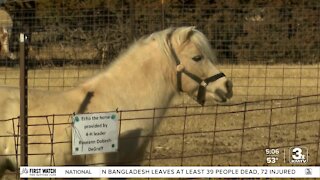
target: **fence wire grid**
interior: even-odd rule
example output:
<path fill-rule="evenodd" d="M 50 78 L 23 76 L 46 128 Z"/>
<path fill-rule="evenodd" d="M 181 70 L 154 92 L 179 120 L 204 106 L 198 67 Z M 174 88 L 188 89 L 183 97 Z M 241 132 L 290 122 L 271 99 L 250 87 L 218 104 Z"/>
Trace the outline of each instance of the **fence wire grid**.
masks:
<path fill-rule="evenodd" d="M 119 143 L 119 151 L 115 153 L 107 153 L 101 156 L 107 158 L 97 161 L 85 160 L 83 165 L 135 165 L 140 164 L 148 166 L 159 165 L 169 165 L 188 166 L 192 165 L 213 166 L 227 166 L 234 165 L 243 166 L 282 165 L 291 166 L 290 159 L 290 147 L 304 147 L 308 149 L 308 161 L 305 165 L 319 165 L 320 159 L 319 155 L 320 131 L 320 114 L 319 110 L 320 102 L 320 94 L 290 98 L 250 101 L 232 104 L 200 106 L 187 106 L 133 110 L 117 110 L 120 120 Z M 61 159 L 71 159 L 71 146 L 72 114 L 56 114 L 52 115 L 28 116 L 29 160 L 30 165 L 44 164 L 40 160 L 52 166 L 56 165 L 67 165 L 61 163 Z M 7 142 L 11 141 L 12 147 L 7 147 L 13 151 L 8 154 L 1 154 L 0 156 L 15 159 L 15 163 L 19 163 L 19 153 L 20 139 L 18 118 L 0 120 L 1 125 L 11 124 L 12 129 L 7 131 L 1 131 L 0 138 L 6 138 Z M 278 149 L 280 153 L 275 163 L 267 163 L 266 149 Z M 162 118 L 159 129 L 139 129 L 139 124 L 154 124 L 157 118 Z M 137 131 L 124 132 L 132 123 L 137 125 Z M 143 149 L 135 149 L 139 141 L 147 142 Z M 165 116 L 156 116 L 156 112 L 166 109 Z M 73 159 L 70 164 L 76 165 L 77 161 Z M 62 150 L 70 153 L 63 154 Z M 69 146 L 69 150 L 63 149 Z"/>
<path fill-rule="evenodd" d="M 15 55 L 18 50 L 18 34 L 23 31 L 28 37 L 27 61 L 29 68 L 29 88 L 48 90 L 62 90 L 74 87 L 80 82 L 98 73 L 112 62 L 122 51 L 140 37 L 173 26 L 195 26 L 207 36 L 216 52 L 219 62 L 218 66 L 234 83 L 234 96 L 230 103 L 225 105 L 208 105 L 204 107 L 195 106 L 192 100 L 187 97 L 177 99 L 173 105 L 183 105 L 178 107 L 167 108 L 160 127 L 155 132 L 151 129 L 119 135 L 122 144 L 135 143 L 143 138 L 149 142 L 142 157 L 133 158 L 129 161 L 121 160 L 122 152 L 115 153 L 106 160 L 110 164 L 135 164 L 139 162 L 145 165 L 266 165 L 265 148 L 278 148 L 283 156 L 273 165 L 293 165 L 288 162 L 288 149 L 293 146 L 306 146 L 309 150 L 309 160 L 307 165 L 318 165 L 320 161 L 319 155 L 320 119 L 319 107 L 320 85 L 320 4 L 318 0 L 250 1 L 220 1 L 160 0 L 82 1 L 78 0 L 56 1 L 9 0 L 1 4 L 0 10 L 6 10 L 12 18 L 12 24 L 0 17 L 0 26 L 8 28 L 10 51 Z M 57 133 L 58 129 L 66 129 L 71 131 L 71 114 L 29 116 L 29 129 L 41 127 L 39 134 L 29 134 L 30 162 L 40 157 L 49 161 L 48 165 L 61 165 L 57 153 L 60 145 L 71 145 L 70 137 L 61 137 Z M 19 80 L 18 60 L 9 58 L 0 53 L 0 85 L 18 86 Z M 20 147 L 19 122 L 17 118 L 0 121 L 0 126 L 5 125 L 13 128 L 8 133 L 0 131 L 0 138 L 6 138 L 12 142 L 12 153 L 0 155 L 13 158 L 18 164 Z M 158 109 L 143 109 L 131 111 L 120 111 L 122 128 L 135 122 L 151 123 L 158 118 L 153 116 Z M 106 163 L 86 161 L 86 165 L 100 165 Z"/>
<path fill-rule="evenodd" d="M 126 1 L 82 1 L 76 0 L 68 1 L 22 1 L 7 1 L 2 4 L 2 9 L 7 11 L 11 16 L 13 22 L 6 24 L 10 34 L 10 50 L 15 54 L 18 50 L 18 34 L 23 31 L 28 36 L 29 46 L 28 50 L 29 84 L 31 88 L 50 90 L 60 90 L 72 87 L 101 71 L 135 40 L 143 36 L 169 27 L 184 26 L 195 26 L 207 36 L 217 54 L 220 69 L 233 80 L 235 86 L 234 101 L 248 101 L 266 98 L 291 97 L 301 95 L 319 94 L 320 27 L 320 4 L 318 0 L 293 1 L 289 0 L 283 1 L 192 1 L 164 0 L 146 1 L 142 0 Z M 19 81 L 18 60 L 11 60 L 3 55 L 0 59 L 0 85 L 17 86 Z M 4 26 L 6 21 L 1 21 Z"/>
<path fill-rule="evenodd" d="M 12 25 L 7 25 L 9 30 L 12 34 L 10 44 L 12 51 L 17 50 L 17 36 L 21 31 L 28 34 L 31 48 L 29 56 L 35 65 L 52 63 L 57 65 L 85 63 L 97 63 L 103 66 L 108 64 L 121 50 L 129 45 L 133 40 L 150 33 L 173 26 L 196 26 L 207 35 L 217 53 L 219 62 L 242 63 L 247 62 L 256 63 L 314 63 L 319 62 L 319 14 L 320 4 L 318 0 L 288 1 L 258 1 L 254 0 L 246 1 L 198 1 L 158 0 L 150 1 L 140 0 L 128 1 L 124 0 L 118 1 L 82 1 L 78 0 L 66 1 L 28 1 L 20 0 L 20 2 L 8 1 L 1 6 L 12 16 Z"/>

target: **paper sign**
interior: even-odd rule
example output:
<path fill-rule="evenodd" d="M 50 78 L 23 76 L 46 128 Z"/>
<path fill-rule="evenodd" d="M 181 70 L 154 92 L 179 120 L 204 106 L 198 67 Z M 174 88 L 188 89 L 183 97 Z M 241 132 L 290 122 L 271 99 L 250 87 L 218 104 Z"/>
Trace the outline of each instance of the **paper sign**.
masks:
<path fill-rule="evenodd" d="M 78 114 L 73 117 L 72 142 L 72 155 L 90 154 L 110 152 L 116 152 L 118 148 L 119 124 L 119 118 L 117 112 L 111 112 L 109 113 L 104 113 L 82 114 Z"/>

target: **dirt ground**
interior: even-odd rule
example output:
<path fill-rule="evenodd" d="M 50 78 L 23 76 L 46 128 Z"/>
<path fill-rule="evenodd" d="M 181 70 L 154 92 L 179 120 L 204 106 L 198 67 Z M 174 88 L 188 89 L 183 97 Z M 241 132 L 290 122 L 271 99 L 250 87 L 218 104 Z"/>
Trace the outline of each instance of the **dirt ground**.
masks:
<path fill-rule="evenodd" d="M 301 98 L 298 107 L 295 99 L 284 101 L 274 101 L 271 108 L 271 101 L 265 101 L 245 105 L 227 106 L 219 106 L 217 116 L 215 113 L 217 106 L 201 108 L 190 108 L 190 114 L 196 114 L 200 113 L 206 115 L 199 115 L 182 117 L 178 120 L 167 120 L 160 129 L 168 134 L 179 131 L 181 135 L 162 136 L 156 137 L 152 151 L 154 159 L 169 157 L 179 157 L 183 156 L 183 158 L 159 160 L 151 161 L 155 165 L 172 165 L 200 165 L 204 166 L 219 165 L 267 165 L 266 160 L 266 149 L 278 149 L 279 153 L 274 155 L 276 162 L 269 165 L 285 165 L 290 166 L 289 160 L 292 147 L 302 146 L 308 148 L 308 165 L 316 165 L 319 161 L 319 136 L 320 128 L 319 96 L 315 96 L 308 98 Z M 245 107 L 247 111 L 244 112 Z"/>
<path fill-rule="evenodd" d="M 266 149 L 278 149 L 279 153 L 273 155 L 275 162 L 268 165 L 294 165 L 289 162 L 292 149 L 289 148 L 300 146 L 308 149 L 308 165 L 315 165 L 320 163 L 319 145 L 320 139 L 319 135 L 320 131 L 320 95 L 282 100 L 265 100 L 273 98 L 288 98 L 300 95 L 320 94 L 320 69 L 318 65 L 221 65 L 219 69 L 232 79 L 234 86 L 234 98 L 225 105 L 210 105 L 206 107 L 197 106 L 193 107 L 168 109 L 162 124 L 153 137 L 146 137 L 152 141 L 147 148 L 143 165 L 209 165 L 267 165 Z M 66 67 L 50 69 L 46 68 L 29 71 L 29 86 L 33 88 L 58 91 L 72 87 L 99 72 L 101 69 L 90 67 Z M 0 85 L 17 86 L 19 81 L 18 68 L 0 67 Z M 174 100 L 173 106 L 194 105 L 194 101 L 187 97 Z M 242 103 L 242 101 L 263 100 L 258 102 Z M 131 116 L 128 112 L 127 117 Z"/>

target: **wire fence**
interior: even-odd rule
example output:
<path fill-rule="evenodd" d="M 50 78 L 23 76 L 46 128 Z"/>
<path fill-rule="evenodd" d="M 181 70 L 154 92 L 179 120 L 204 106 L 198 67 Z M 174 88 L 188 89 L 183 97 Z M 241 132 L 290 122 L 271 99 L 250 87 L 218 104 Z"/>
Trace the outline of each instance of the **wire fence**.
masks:
<path fill-rule="evenodd" d="M 106 159 L 100 157 L 98 161 L 82 160 L 83 165 L 94 165 L 119 164 L 132 165 L 136 164 L 149 165 L 180 165 L 184 166 L 193 165 L 211 166 L 232 165 L 248 166 L 259 165 L 284 165 L 289 166 L 294 164 L 290 163 L 290 147 L 304 147 L 308 149 L 308 161 L 305 165 L 319 165 L 320 159 L 319 155 L 320 131 L 320 114 L 319 110 L 320 102 L 320 95 L 312 95 L 287 98 L 253 101 L 231 104 L 202 106 L 187 106 L 133 110 L 117 110 L 120 120 L 119 143 L 119 152 L 103 154 Z M 72 114 L 56 114 L 52 115 L 28 116 L 29 135 L 28 133 L 29 165 L 47 164 L 52 166 L 61 165 L 62 159 L 72 159 L 71 148 Z M 0 155 L 1 158 L 8 157 L 18 165 L 20 140 L 18 117 L 0 121 L 1 127 L 12 127 L 1 133 L 0 138 L 6 143 L 7 152 Z M 279 153 L 274 163 L 267 163 L 266 149 L 278 149 Z M 158 116 L 156 112 L 166 110 L 165 116 Z M 151 129 L 143 129 L 144 125 L 149 123 L 153 125 Z M 159 127 L 155 126 L 155 120 L 162 118 Z M 136 149 L 140 142 L 145 142 L 142 149 Z M 69 164 L 78 165 L 79 161 L 73 160 Z M 127 132 L 128 128 L 132 131 Z"/>
<path fill-rule="evenodd" d="M 34 65 L 41 63 L 48 64 L 52 63 L 57 65 L 74 64 L 84 63 L 105 65 L 112 61 L 121 49 L 125 48 L 135 39 L 147 34 L 172 26 L 196 26 L 206 34 L 217 52 L 219 62 L 244 63 L 302 63 L 306 64 L 319 62 L 319 14 L 320 4 L 317 0 L 295 2 L 289 1 L 272 1 L 264 2 L 252 0 L 248 1 L 207 2 L 179 1 L 145 1 L 141 0 L 129 1 L 81 1 L 77 0 L 53 2 L 47 1 L 21 1 L 21 3 L 7 1 L 3 6 L 13 17 L 11 49 L 17 51 L 17 34 L 22 31 L 28 34 L 30 41 L 30 59 Z"/>
<path fill-rule="evenodd" d="M 202 2 L 184 1 L 144 1 L 140 0 L 130 1 L 81 1 L 75 0 L 66 2 L 26 1 L 20 3 L 8 1 L 1 6 L 13 17 L 12 22 L 10 40 L 10 48 L 13 53 L 17 52 L 18 34 L 22 31 L 27 34 L 29 41 L 28 55 L 29 75 L 29 85 L 33 88 L 52 90 L 67 89 L 74 86 L 102 70 L 120 54 L 122 49 L 127 48 L 134 40 L 151 33 L 172 26 L 197 26 L 199 30 L 203 31 L 210 41 L 217 54 L 221 70 L 232 79 L 235 85 L 235 101 L 282 97 L 290 97 L 304 95 L 319 94 L 319 66 L 320 52 L 319 41 L 320 37 L 319 24 L 320 5 L 318 1 L 301 1 L 297 2 L 287 1 L 270 1 L 266 2 L 256 1 L 229 1 L 225 2 L 215 1 Z M 0 61 L 0 85 L 17 86 L 19 80 L 18 61 L 2 57 Z"/>
<path fill-rule="evenodd" d="M 275 98 L 282 98 L 316 94 L 320 94 L 320 69 L 319 64 L 307 65 L 290 65 L 286 64 L 264 65 L 218 65 L 219 69 L 226 74 L 226 76 L 232 80 L 234 87 L 234 97 L 230 100 L 233 102 L 257 100 Z M 75 87 L 84 82 L 89 78 L 101 72 L 101 69 L 97 65 L 86 66 L 53 68 L 29 69 L 28 80 L 29 88 L 47 90 L 66 90 Z M 14 68 L 4 67 L 0 72 L 0 84 L 10 86 L 19 86 L 19 68 Z M 174 104 L 193 104 L 193 100 L 186 97 L 183 99 L 177 99 Z"/>
<path fill-rule="evenodd" d="M 148 142 L 142 157 L 133 158 L 129 161 L 121 160 L 122 154 L 133 154 L 130 150 L 114 154 L 105 161 L 111 164 L 135 164 L 140 161 L 144 165 L 267 165 L 265 148 L 278 148 L 282 154 L 274 165 L 291 165 L 288 161 L 289 147 L 302 145 L 309 149 L 309 158 L 308 165 L 319 165 L 319 154 L 320 116 L 319 112 L 320 76 L 320 4 L 318 0 L 288 1 L 170 1 L 165 0 L 149 1 L 138 0 L 132 1 L 80 1 L 76 0 L 62 1 L 8 1 L 1 5 L 12 17 L 12 25 L 7 27 L 10 33 L 10 51 L 17 54 L 18 46 L 18 35 L 21 31 L 27 34 L 29 44 L 27 57 L 29 69 L 29 88 L 49 90 L 60 90 L 70 88 L 98 73 L 107 66 L 126 48 L 136 39 L 156 31 L 173 26 L 197 26 L 209 39 L 218 56 L 219 68 L 234 82 L 234 97 L 229 105 L 208 105 L 204 107 L 194 106 L 188 96 L 178 100 L 175 104 L 183 104 L 179 107 L 167 108 L 160 127 L 154 131 L 150 129 L 120 135 L 123 146 L 144 140 Z M 29 116 L 29 129 L 42 129 L 35 134 L 29 134 L 29 161 L 34 162 L 40 157 L 47 160 L 49 165 L 61 165 L 57 153 L 62 147 L 66 147 L 71 144 L 70 134 L 62 135 L 58 133 L 59 128 L 71 133 L 71 114 L 56 115 Z M 0 126 L 10 127 L 10 132 L 0 132 L 0 138 L 10 141 L 12 153 L 0 155 L 18 160 L 20 135 L 18 117 L 8 120 L 0 120 Z M 18 60 L 0 56 L 0 85 L 17 86 L 19 81 Z M 158 118 L 154 116 L 160 109 L 143 109 L 145 110 L 121 111 L 122 133 L 127 126 L 140 122 L 151 123 Z M 87 162 L 83 164 L 94 165 L 106 162 Z M 1 27 L 4 21 L 0 18 Z"/>

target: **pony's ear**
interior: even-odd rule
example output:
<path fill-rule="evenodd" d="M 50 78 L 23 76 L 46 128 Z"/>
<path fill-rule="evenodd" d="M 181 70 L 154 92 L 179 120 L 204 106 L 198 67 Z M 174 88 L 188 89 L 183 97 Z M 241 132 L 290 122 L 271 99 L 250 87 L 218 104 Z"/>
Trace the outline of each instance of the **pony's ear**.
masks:
<path fill-rule="evenodd" d="M 180 32 L 179 33 L 179 38 L 178 36 L 180 44 L 182 44 L 190 39 L 190 38 L 195 31 L 195 28 L 197 27 L 193 26 L 189 26 L 191 27 L 186 27 L 182 28 Z"/>

